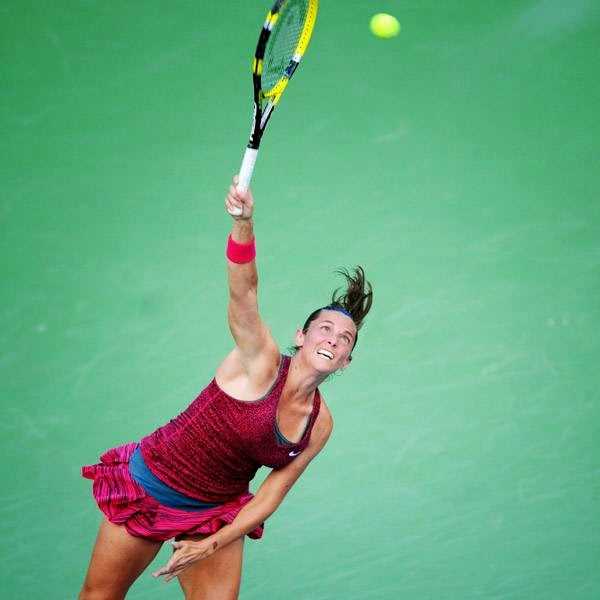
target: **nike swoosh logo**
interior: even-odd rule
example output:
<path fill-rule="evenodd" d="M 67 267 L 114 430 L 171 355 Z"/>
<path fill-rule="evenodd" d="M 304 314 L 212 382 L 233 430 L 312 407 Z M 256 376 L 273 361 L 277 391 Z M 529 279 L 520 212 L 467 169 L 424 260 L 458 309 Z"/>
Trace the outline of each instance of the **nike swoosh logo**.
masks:
<path fill-rule="evenodd" d="M 302 452 L 300 451 L 290 451 L 289 454 L 289 456 L 294 457 L 300 454 Z"/>

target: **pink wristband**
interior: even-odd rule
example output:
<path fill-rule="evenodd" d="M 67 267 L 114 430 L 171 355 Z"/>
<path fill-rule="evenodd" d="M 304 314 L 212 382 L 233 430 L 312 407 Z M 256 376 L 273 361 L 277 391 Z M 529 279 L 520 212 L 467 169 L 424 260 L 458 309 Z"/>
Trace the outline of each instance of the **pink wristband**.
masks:
<path fill-rule="evenodd" d="M 231 235 L 229 235 L 226 253 L 227 258 L 232 262 L 238 264 L 242 264 L 250 262 L 256 257 L 255 242 L 254 238 L 248 243 L 240 243 L 233 240 Z"/>

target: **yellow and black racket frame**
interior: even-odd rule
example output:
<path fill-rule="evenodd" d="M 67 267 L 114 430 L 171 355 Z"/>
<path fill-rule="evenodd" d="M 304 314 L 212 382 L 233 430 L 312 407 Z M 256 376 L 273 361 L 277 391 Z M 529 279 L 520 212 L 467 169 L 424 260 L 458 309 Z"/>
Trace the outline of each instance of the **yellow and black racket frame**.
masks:
<path fill-rule="evenodd" d="M 318 11 L 318 0 L 308 0 L 308 5 L 302 31 L 299 37 L 297 45 L 287 66 L 281 76 L 269 90 L 263 89 L 261 80 L 264 56 L 270 36 L 287 2 L 293 2 L 293 0 L 277 0 L 266 16 L 258 41 L 252 65 L 254 100 L 253 122 L 250 136 L 240 171 L 238 190 L 245 191 L 249 185 L 253 172 L 257 154 L 265 128 L 272 114 L 305 52 L 312 35 Z"/>

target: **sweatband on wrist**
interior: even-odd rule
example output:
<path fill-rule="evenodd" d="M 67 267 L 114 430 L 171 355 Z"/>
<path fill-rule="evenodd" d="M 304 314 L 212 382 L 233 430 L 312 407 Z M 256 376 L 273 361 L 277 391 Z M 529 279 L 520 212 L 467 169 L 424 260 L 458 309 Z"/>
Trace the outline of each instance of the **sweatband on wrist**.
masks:
<path fill-rule="evenodd" d="M 256 257 L 255 241 L 254 237 L 249 243 L 240 243 L 233 240 L 231 235 L 229 235 L 226 252 L 226 257 L 232 262 L 238 264 L 242 264 L 250 262 Z"/>

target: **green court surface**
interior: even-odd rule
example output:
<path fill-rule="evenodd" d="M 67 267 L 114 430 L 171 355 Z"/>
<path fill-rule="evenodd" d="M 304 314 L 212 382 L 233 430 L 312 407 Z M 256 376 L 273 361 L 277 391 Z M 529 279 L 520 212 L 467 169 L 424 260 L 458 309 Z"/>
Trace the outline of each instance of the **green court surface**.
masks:
<path fill-rule="evenodd" d="M 268 523 L 263 541 L 246 543 L 241 600 L 442 599 L 594 599 L 600 597 L 600 173 L 599 79 L 600 4 L 595 0 L 421 1 L 322 1 L 313 43 L 271 122 L 254 176 L 261 312 L 283 349 L 291 345 L 295 328 L 340 285 L 334 269 L 362 263 L 375 288 L 375 301 L 348 371 L 322 387 L 336 423 L 329 443 Z M 238 169 L 250 126 L 252 53 L 268 2 L 49 1 L 7 0 L 0 8 L 0 151 L 1 294 L 0 325 L 2 597 L 13 600 L 76 598 L 101 516 L 79 471 L 110 447 L 139 439 L 180 412 L 208 382 L 231 344 L 226 322 L 225 240 L 231 223 L 221 203 L 231 176 Z M 162 586 L 147 573 L 131 588 L 130 599 L 181 598 L 177 582 Z M 371 36 L 367 22 L 374 12 L 394 13 L 402 22 L 402 34 L 388 42 Z M 164 547 L 154 565 L 164 564 L 170 552 Z"/>

